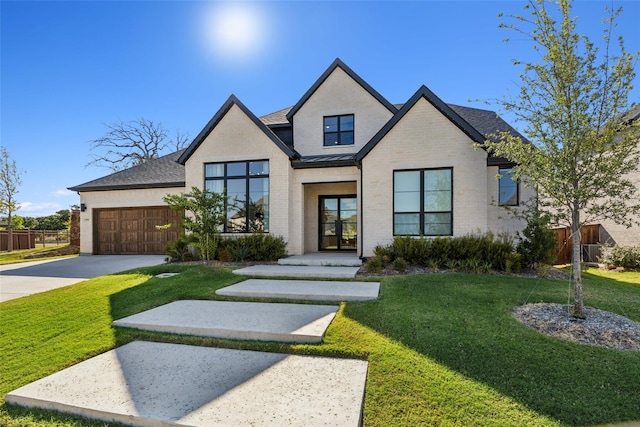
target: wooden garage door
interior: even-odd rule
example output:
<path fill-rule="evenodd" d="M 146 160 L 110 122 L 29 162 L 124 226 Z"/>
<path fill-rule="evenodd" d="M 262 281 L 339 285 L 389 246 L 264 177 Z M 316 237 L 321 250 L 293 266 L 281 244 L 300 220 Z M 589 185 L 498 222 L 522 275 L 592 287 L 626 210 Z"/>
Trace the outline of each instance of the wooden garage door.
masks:
<path fill-rule="evenodd" d="M 94 209 L 94 254 L 163 254 L 165 245 L 169 242 L 176 240 L 179 235 L 179 229 L 176 225 L 181 223 L 181 219 L 174 211 L 167 207 L 146 207 L 142 208 L 106 209 Z M 175 224 L 167 230 L 157 229 L 157 225 Z"/>

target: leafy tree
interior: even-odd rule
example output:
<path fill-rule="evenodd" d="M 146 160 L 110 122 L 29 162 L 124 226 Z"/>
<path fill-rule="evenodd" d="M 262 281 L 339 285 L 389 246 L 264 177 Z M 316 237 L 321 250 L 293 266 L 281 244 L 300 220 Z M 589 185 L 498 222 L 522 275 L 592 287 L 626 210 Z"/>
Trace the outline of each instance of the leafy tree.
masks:
<path fill-rule="evenodd" d="M 70 210 L 61 210 L 56 212 L 56 214 L 47 216 L 41 217 L 36 218 L 37 221 L 35 229 L 42 230 L 64 230 L 69 228 L 70 222 Z"/>
<path fill-rule="evenodd" d="M 0 147 L 0 213 L 7 214 L 8 246 L 8 251 L 13 251 L 13 245 L 12 227 L 13 222 L 12 219 L 13 213 L 19 209 L 19 205 L 16 199 L 16 195 L 18 192 L 18 188 L 22 182 L 21 178 L 22 172 L 18 170 L 15 160 L 11 159 L 9 154 L 5 147 Z"/>
<path fill-rule="evenodd" d="M 38 221 L 38 219 L 33 217 L 23 217 L 23 224 L 25 228 L 30 229 L 37 229 Z"/>
<path fill-rule="evenodd" d="M 225 211 L 226 197 L 225 195 L 205 190 L 201 190 L 196 187 L 192 187 L 190 193 L 178 195 L 166 195 L 163 199 L 166 204 L 180 215 L 183 221 L 183 226 L 185 230 L 191 232 L 196 240 L 202 256 L 205 260 L 213 260 L 220 240 L 219 230 L 221 230 L 226 220 L 226 209 Z"/>
<path fill-rule="evenodd" d="M 106 124 L 107 132 L 104 136 L 90 141 L 91 146 L 90 150 L 95 153 L 92 160 L 87 165 L 95 165 L 117 171 L 141 164 L 158 157 L 170 148 L 176 151 L 185 147 L 188 141 L 188 134 L 183 134 L 177 131 L 174 138 L 170 141 L 168 131 L 160 124 L 144 118 L 135 120 Z"/>
<path fill-rule="evenodd" d="M 24 224 L 25 224 L 25 218 L 22 217 L 18 215 L 13 215 L 11 221 L 13 230 L 21 230 L 27 228 Z M 8 217 L 4 217 L 0 219 L 3 222 L 8 223 Z M 0 228 L 1 229 L 6 230 L 6 227 L 2 227 L 4 228 Z"/>
<path fill-rule="evenodd" d="M 604 48 L 602 52 L 584 35 L 577 34 L 575 18 L 571 16 L 571 0 L 557 0 L 559 19 L 555 20 L 553 11 L 548 11 L 544 0 L 530 0 L 525 8 L 531 17 L 509 16 L 516 23 L 500 25 L 527 37 L 541 60 L 535 63 L 514 60 L 514 64 L 523 67 L 518 95 L 497 101 L 503 108 L 525 124 L 524 132 L 531 145 L 504 132 L 499 143 L 486 142 L 487 149 L 497 155 L 506 157 L 518 164 L 513 171 L 515 177 L 525 179 L 539 190 L 540 208 L 550 214 L 556 223 L 570 225 L 573 246 L 574 317 L 584 318 L 584 308 L 581 270 L 580 229 L 583 224 L 607 218 L 628 226 L 632 224 L 631 215 L 640 212 L 638 190 L 626 175 L 638 168 L 640 156 L 632 127 L 637 125 L 624 119 L 624 114 L 631 108 L 628 99 L 635 75 L 634 67 L 639 55 L 626 52 L 622 38 L 612 43 L 613 22 L 622 10 L 609 9 L 604 29 Z"/>

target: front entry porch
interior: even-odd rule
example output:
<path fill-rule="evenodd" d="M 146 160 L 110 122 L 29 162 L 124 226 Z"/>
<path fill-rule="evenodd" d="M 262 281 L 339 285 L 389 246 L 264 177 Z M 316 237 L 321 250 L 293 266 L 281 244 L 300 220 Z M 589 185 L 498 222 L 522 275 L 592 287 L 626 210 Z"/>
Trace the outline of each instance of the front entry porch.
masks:
<path fill-rule="evenodd" d="M 304 203 L 303 207 L 304 213 L 304 254 L 323 253 L 340 253 L 344 252 L 356 256 L 360 245 L 359 231 L 360 227 L 360 214 L 358 190 L 357 182 L 314 183 L 304 184 Z"/>
<path fill-rule="evenodd" d="M 357 221 L 357 197 L 354 195 L 346 195 L 342 196 L 320 196 L 319 203 L 319 236 L 318 249 L 321 251 L 355 251 L 357 248 L 358 232 Z"/>

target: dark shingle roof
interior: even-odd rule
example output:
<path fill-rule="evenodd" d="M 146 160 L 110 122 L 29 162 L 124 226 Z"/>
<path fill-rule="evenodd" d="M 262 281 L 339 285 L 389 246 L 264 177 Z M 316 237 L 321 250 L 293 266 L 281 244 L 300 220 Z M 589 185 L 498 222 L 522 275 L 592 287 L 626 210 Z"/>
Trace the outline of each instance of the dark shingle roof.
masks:
<path fill-rule="evenodd" d="M 79 192 L 130 189 L 184 187 L 185 183 L 185 169 L 183 165 L 176 162 L 184 150 L 179 151 L 151 160 L 143 164 L 132 167 L 85 183 L 74 187 L 69 187 L 69 190 Z"/>
<path fill-rule="evenodd" d="M 268 126 L 277 125 L 284 125 L 282 124 L 290 125 L 286 117 L 287 113 L 294 107 L 289 107 L 282 109 L 272 113 L 259 117 L 259 120 L 263 123 Z"/>
<path fill-rule="evenodd" d="M 498 142 L 497 133 L 502 132 L 508 132 L 519 137 L 524 141 L 527 139 L 506 122 L 500 118 L 498 114 L 494 111 L 481 109 L 449 104 L 449 106 L 454 111 L 489 140 L 491 141 Z"/>

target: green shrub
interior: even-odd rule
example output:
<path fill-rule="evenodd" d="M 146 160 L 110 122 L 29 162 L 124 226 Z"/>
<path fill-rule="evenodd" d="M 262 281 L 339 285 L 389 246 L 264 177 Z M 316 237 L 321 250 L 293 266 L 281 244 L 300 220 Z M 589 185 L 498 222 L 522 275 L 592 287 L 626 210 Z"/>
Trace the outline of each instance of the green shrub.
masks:
<path fill-rule="evenodd" d="M 218 253 L 218 260 L 223 252 L 228 252 L 232 261 L 238 262 L 249 261 L 274 261 L 286 255 L 286 243 L 282 237 L 275 237 L 265 233 L 253 233 L 255 234 L 245 235 L 235 238 L 229 238 L 222 241 Z"/>
<path fill-rule="evenodd" d="M 397 272 L 403 273 L 407 270 L 408 266 L 408 265 L 407 261 L 403 258 L 396 258 L 393 262 L 393 266 L 394 270 L 399 271 Z"/>
<path fill-rule="evenodd" d="M 487 272 L 492 269 L 504 271 L 520 271 L 522 262 L 521 257 L 515 250 L 512 236 L 504 234 L 497 237 L 490 232 L 484 234 L 474 233 L 458 237 L 417 238 L 408 236 L 396 237 L 391 245 L 375 247 L 374 255 L 392 262 L 400 258 L 409 265 L 416 265 L 428 267 L 434 269 L 445 268 L 453 270 L 460 269 L 475 272 Z"/>
<path fill-rule="evenodd" d="M 386 267 L 386 265 L 385 261 L 382 257 L 378 256 L 374 256 L 370 258 L 365 262 L 365 270 L 370 273 L 376 273 Z"/>
<path fill-rule="evenodd" d="M 636 247 L 628 246 L 627 247 L 621 246 L 615 246 L 613 247 L 603 247 L 602 254 L 600 261 L 608 268 L 622 267 L 626 269 L 640 269 L 640 246 Z"/>
<path fill-rule="evenodd" d="M 526 215 L 527 225 L 520 236 L 521 239 L 517 247 L 518 252 L 522 258 L 522 264 L 528 267 L 534 268 L 540 264 L 549 263 L 555 259 L 554 251 L 557 245 L 555 234 L 550 228 L 550 220 L 548 215 L 541 214 L 538 210 L 534 209 Z"/>
<path fill-rule="evenodd" d="M 165 253 L 169 262 L 185 262 L 193 260 L 193 256 L 190 251 L 190 243 L 188 239 L 184 237 L 181 237 L 176 240 L 165 245 L 164 250 Z"/>
<path fill-rule="evenodd" d="M 233 261 L 233 257 L 229 251 L 229 250 L 225 248 L 222 248 L 218 251 L 217 258 L 220 262 L 231 262 Z"/>

